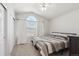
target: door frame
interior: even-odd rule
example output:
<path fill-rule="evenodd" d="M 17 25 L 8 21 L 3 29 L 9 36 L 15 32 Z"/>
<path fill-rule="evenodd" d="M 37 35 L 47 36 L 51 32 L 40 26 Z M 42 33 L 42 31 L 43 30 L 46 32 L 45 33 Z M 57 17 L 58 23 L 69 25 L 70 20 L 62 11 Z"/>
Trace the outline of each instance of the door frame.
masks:
<path fill-rule="evenodd" d="M 7 55 L 7 10 L 5 6 L 1 3 L 0 4 L 3 8 L 4 9 L 4 13 L 3 26 L 3 33 L 4 45 L 4 55 Z"/>

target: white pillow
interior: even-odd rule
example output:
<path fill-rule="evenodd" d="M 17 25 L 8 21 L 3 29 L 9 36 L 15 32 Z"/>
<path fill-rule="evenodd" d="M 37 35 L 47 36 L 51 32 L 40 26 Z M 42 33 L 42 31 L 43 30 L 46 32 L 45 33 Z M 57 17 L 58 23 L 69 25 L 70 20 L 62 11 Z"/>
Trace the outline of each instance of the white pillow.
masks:
<path fill-rule="evenodd" d="M 57 34 L 57 35 L 65 37 L 67 37 L 67 35 L 63 34 Z"/>

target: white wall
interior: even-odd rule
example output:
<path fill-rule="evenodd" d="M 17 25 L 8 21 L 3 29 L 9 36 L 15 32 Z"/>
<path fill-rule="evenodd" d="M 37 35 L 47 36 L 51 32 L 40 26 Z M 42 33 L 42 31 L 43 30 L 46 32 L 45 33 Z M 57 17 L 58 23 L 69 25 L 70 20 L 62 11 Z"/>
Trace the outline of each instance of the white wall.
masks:
<path fill-rule="evenodd" d="M 7 48 L 6 52 L 7 50 L 6 55 L 10 55 L 11 52 L 15 44 L 14 33 L 14 23 L 13 16 L 15 18 L 14 10 L 13 9 L 11 5 L 9 4 L 4 4 L 5 8 L 6 6 L 7 12 Z"/>
<path fill-rule="evenodd" d="M 24 19 L 26 19 L 29 15 L 34 16 L 36 17 L 38 21 L 44 22 L 44 28 L 45 26 L 44 31 L 45 33 L 43 34 L 47 34 L 48 33 L 48 29 L 47 26 L 48 22 L 47 19 L 43 18 L 43 17 L 32 12 L 28 12 L 26 13 L 20 13 L 16 15 L 16 20 L 17 18 L 16 23 L 16 39 L 19 41 L 16 43 L 20 44 L 18 43 L 25 43 L 29 42 L 30 38 L 29 40 L 28 34 L 26 30 L 26 24 Z M 42 33 L 41 32 L 41 34 L 42 34 Z"/>
<path fill-rule="evenodd" d="M 79 34 L 79 8 L 78 10 L 72 11 L 69 13 L 63 14 L 63 15 L 49 21 L 51 22 L 49 23 L 50 25 L 50 33 L 55 31 L 56 32 L 64 32 L 75 33 Z"/>

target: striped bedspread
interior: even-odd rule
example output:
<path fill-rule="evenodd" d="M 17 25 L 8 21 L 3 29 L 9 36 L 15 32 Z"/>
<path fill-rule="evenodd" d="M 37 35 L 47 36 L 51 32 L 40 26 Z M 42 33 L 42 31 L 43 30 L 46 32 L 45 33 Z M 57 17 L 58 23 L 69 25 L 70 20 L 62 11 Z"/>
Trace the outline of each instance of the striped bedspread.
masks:
<path fill-rule="evenodd" d="M 35 47 L 37 47 L 40 52 L 41 55 L 44 56 L 48 56 L 48 54 L 50 54 L 56 51 L 57 52 L 62 49 L 67 48 L 68 48 L 68 40 L 64 40 L 66 39 L 61 37 L 60 38 L 56 38 L 46 37 L 41 37 L 43 38 L 40 37 L 36 38 L 35 38 L 33 45 L 34 43 Z M 39 38 L 39 39 L 38 40 L 38 38 Z"/>

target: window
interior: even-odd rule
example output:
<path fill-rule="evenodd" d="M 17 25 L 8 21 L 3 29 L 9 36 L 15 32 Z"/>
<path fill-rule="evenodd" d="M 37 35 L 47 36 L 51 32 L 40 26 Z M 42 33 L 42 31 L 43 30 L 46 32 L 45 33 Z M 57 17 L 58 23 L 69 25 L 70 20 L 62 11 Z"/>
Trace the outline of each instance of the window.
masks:
<path fill-rule="evenodd" d="M 28 16 L 26 19 L 26 28 L 28 36 L 40 36 L 44 34 L 44 23 L 41 21 L 37 21 L 36 17 L 34 16 Z"/>
<path fill-rule="evenodd" d="M 28 34 L 35 35 L 36 35 L 36 33 L 37 29 L 36 31 L 37 25 L 37 20 L 35 16 L 28 16 L 26 19 L 26 26 L 28 33 Z"/>
<path fill-rule="evenodd" d="M 33 29 L 36 28 L 36 17 L 34 16 L 28 16 L 27 19 L 27 28 Z"/>

